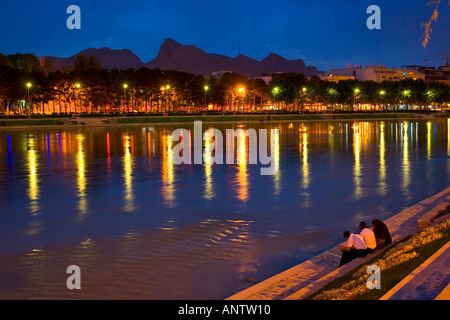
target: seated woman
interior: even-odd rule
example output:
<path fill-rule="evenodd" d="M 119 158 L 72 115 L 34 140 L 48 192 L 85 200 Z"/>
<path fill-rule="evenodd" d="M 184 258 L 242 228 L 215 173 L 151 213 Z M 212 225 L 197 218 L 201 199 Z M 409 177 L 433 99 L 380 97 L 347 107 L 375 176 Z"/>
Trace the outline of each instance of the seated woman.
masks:
<path fill-rule="evenodd" d="M 375 235 L 377 245 L 377 249 L 380 249 L 385 248 L 383 247 L 392 243 L 392 239 L 390 235 L 390 233 L 387 227 L 383 222 L 378 219 L 376 219 L 372 221 L 372 228 Z"/>
<path fill-rule="evenodd" d="M 364 241 L 360 235 L 351 233 L 349 231 L 345 231 L 343 235 L 347 240 L 347 244 L 343 246 L 343 245 L 340 246 L 340 250 L 342 253 L 342 255 L 339 266 L 340 267 L 358 257 L 363 257 L 367 255 L 367 247 Z"/>

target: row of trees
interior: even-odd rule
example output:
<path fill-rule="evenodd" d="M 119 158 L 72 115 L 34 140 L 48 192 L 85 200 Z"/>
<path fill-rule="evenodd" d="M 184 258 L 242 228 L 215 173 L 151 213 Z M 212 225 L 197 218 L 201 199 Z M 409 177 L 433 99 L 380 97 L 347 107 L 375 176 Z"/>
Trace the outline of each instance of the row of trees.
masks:
<path fill-rule="evenodd" d="M 288 110 L 304 110 L 305 106 L 319 105 L 329 110 L 342 110 L 351 111 L 367 109 L 390 110 L 409 109 L 413 108 L 423 110 L 430 106 L 442 106 L 450 102 L 450 86 L 441 82 L 428 82 L 421 80 L 408 79 L 397 81 L 384 81 L 380 83 L 369 81 L 360 82 L 356 80 L 346 80 L 337 82 L 323 81 L 313 78 L 306 82 L 297 75 L 283 74 L 273 79 L 269 84 L 268 89 L 275 101 L 281 103 Z"/>
<path fill-rule="evenodd" d="M 168 71 L 146 68 L 123 70 L 105 70 L 95 57 L 78 56 L 72 65 L 60 71 L 52 71 L 51 65 L 47 60 L 43 69 L 37 57 L 31 54 L 20 54 L 5 56 L 0 54 L 0 97 L 4 112 L 16 113 L 44 112 L 48 113 L 73 112 L 166 112 L 179 111 L 196 112 L 206 109 L 210 106 L 219 111 L 242 111 L 271 110 L 300 111 L 320 109 L 353 111 L 368 108 L 397 110 L 403 106 L 416 107 L 422 110 L 431 105 L 442 105 L 450 102 L 450 87 L 442 83 L 416 80 L 389 81 L 378 83 L 369 81 L 361 82 L 350 80 L 335 82 L 322 81 L 315 77 L 308 79 L 301 74 L 287 73 L 275 75 L 268 84 L 261 79 L 253 79 L 234 73 L 226 73 L 220 78 L 200 76 L 177 71 Z"/>

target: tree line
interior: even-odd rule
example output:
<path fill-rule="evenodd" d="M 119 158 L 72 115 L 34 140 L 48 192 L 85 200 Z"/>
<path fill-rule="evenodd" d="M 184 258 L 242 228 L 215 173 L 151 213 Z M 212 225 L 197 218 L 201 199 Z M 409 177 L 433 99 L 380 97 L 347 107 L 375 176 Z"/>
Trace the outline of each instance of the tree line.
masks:
<path fill-rule="evenodd" d="M 346 80 L 338 82 L 323 81 L 316 77 L 308 79 L 303 74 L 287 73 L 275 74 L 268 84 L 261 78 L 254 79 L 235 73 L 225 73 L 220 77 L 196 75 L 178 71 L 143 68 L 123 70 L 104 68 L 96 57 L 79 55 L 73 64 L 55 72 L 48 60 L 42 65 L 37 57 L 31 54 L 4 55 L 0 53 L 0 99 L 4 113 L 73 113 L 90 112 L 117 113 L 136 112 L 156 113 L 173 112 L 197 112 L 209 109 L 220 111 L 246 112 L 250 111 L 273 110 L 304 112 L 308 110 L 335 110 L 356 111 L 365 109 L 392 110 L 415 108 L 424 110 L 429 106 L 443 106 L 450 102 L 450 86 L 440 82 L 427 82 L 420 80 L 387 81 L 380 83 L 369 81 Z"/>

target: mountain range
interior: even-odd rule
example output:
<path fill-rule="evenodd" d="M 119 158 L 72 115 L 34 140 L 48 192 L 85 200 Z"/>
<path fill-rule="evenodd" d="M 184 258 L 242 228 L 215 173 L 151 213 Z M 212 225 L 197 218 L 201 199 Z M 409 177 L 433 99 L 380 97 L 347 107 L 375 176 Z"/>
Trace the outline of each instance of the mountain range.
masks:
<path fill-rule="evenodd" d="M 166 39 L 162 45 L 156 58 L 146 63 L 145 63 L 129 49 L 124 49 L 116 50 L 104 47 L 99 49 L 91 48 L 82 51 L 68 58 L 62 58 L 50 56 L 45 57 L 52 62 L 54 71 L 72 64 L 78 55 L 94 56 L 99 60 L 104 68 L 109 69 L 124 69 L 145 67 L 152 68 L 158 68 L 162 70 L 174 70 L 186 72 L 199 75 L 210 75 L 215 72 L 220 71 L 229 71 L 252 77 L 257 77 L 267 73 L 288 72 L 301 73 L 308 77 L 316 75 L 319 73 L 316 67 L 310 66 L 306 66 L 303 60 L 299 59 L 295 60 L 288 60 L 277 54 L 273 53 L 269 54 L 265 59 L 259 61 L 241 54 L 234 58 L 220 54 L 208 53 L 193 45 L 183 45 L 171 39 Z"/>

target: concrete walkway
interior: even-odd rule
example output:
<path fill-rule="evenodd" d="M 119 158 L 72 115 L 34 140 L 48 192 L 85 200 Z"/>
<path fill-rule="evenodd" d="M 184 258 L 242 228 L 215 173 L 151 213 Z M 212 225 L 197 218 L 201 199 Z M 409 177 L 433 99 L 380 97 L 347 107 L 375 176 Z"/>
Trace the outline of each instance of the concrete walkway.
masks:
<path fill-rule="evenodd" d="M 358 258 L 340 268 L 337 268 L 341 255 L 338 245 L 325 252 L 288 270 L 270 278 L 231 296 L 226 300 L 300 300 L 315 292 L 328 283 L 352 270 L 354 268 L 377 256 L 383 251 L 377 251 L 364 258 Z M 385 221 L 390 231 L 394 243 L 413 233 L 419 231 L 418 220 L 423 220 L 430 211 L 439 211 L 445 209 L 450 203 L 450 188 L 447 189 L 437 194 L 418 203 Z"/>
<path fill-rule="evenodd" d="M 450 282 L 450 242 L 445 245 L 428 259 L 382 297 L 380 300 L 433 300 L 441 294 Z M 443 294 L 440 298 L 444 298 Z M 448 300 L 450 297 L 446 296 Z"/>

